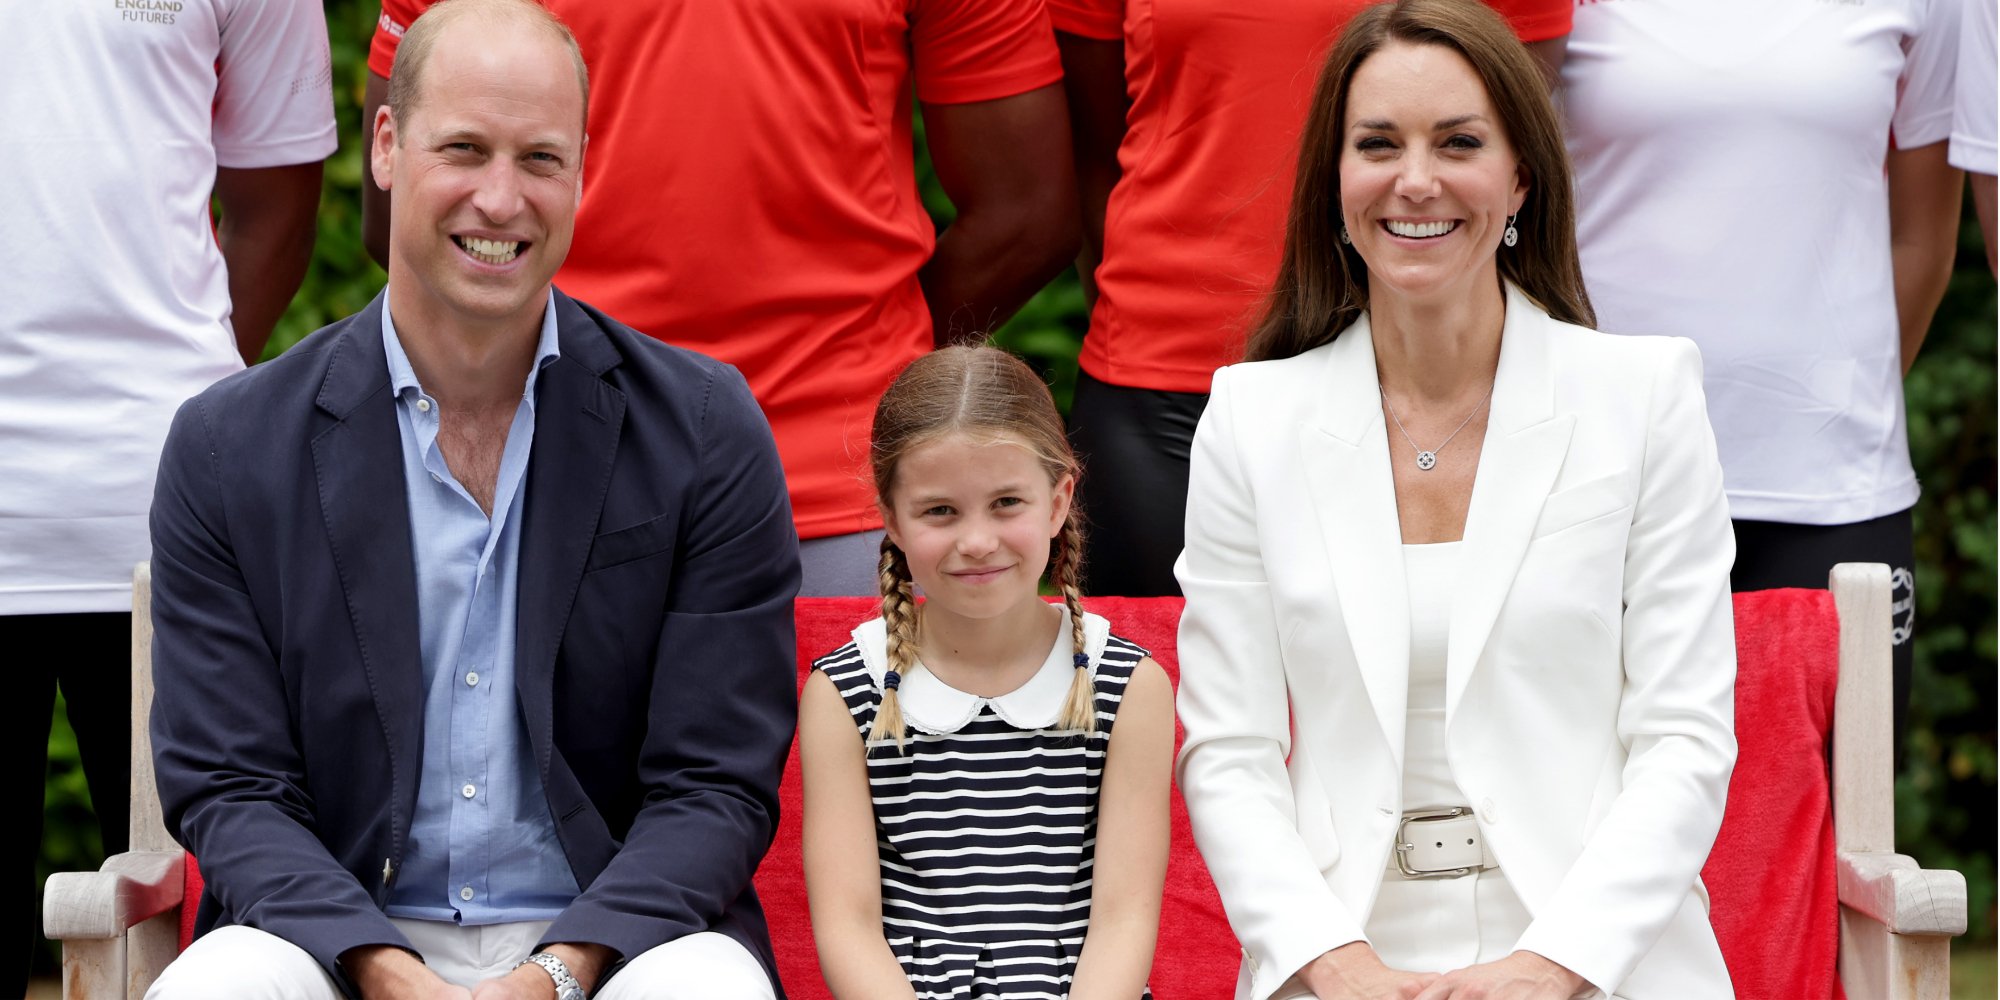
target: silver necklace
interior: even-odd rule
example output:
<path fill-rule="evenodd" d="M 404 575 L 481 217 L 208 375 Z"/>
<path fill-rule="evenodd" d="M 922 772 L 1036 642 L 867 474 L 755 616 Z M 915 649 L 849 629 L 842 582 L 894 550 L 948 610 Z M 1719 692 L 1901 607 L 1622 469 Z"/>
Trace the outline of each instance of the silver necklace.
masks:
<path fill-rule="evenodd" d="M 1492 394 L 1492 387 L 1481 401 L 1451 433 L 1435 449 L 1425 450 L 1417 446 L 1402 424 L 1393 407 L 1387 399 L 1386 391 L 1377 386 L 1385 408 L 1410 447 L 1416 450 L 1416 466 L 1421 471 L 1428 471 L 1435 467 L 1437 454 L 1485 407 Z"/>

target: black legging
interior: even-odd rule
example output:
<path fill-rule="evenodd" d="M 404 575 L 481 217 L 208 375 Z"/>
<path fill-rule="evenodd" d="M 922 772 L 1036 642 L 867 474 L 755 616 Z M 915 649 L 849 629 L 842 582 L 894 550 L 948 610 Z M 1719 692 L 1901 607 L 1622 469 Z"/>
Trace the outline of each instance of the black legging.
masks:
<path fill-rule="evenodd" d="M 6 801 L 41 803 L 47 774 L 47 750 L 55 693 L 60 683 L 77 741 L 106 856 L 126 851 L 129 790 L 131 619 L 130 613 L 83 613 L 73 614 L 0 615 L 0 646 L 14 663 L 25 711 L 7 724 L 0 759 L 14 776 Z M 0 906 L 0 946 L 13 951 L 15 960 L 0 959 L 0 998 L 25 995 L 32 949 L 36 948 L 40 893 L 34 879 L 43 823 L 42 809 L 31 809 L 22 848 L 9 851 Z"/>
<path fill-rule="evenodd" d="M 1069 432 L 1084 468 L 1078 496 L 1087 525 L 1084 577 L 1086 593 L 1121 596 L 1178 596 L 1180 591 L 1172 568 L 1182 549 L 1191 442 L 1208 395 L 1122 387 L 1105 383 L 1080 372 L 1070 415 Z"/>

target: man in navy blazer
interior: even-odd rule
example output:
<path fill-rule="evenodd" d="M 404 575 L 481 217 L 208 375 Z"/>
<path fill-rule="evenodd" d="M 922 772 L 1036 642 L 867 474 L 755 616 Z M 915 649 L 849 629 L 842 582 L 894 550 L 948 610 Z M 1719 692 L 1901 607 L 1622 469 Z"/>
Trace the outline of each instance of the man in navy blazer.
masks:
<path fill-rule="evenodd" d="M 151 728 L 167 825 L 201 861 L 207 882 L 195 943 L 156 984 L 153 996 L 561 998 L 774 997 L 771 946 L 750 880 L 777 827 L 777 787 L 796 718 L 792 608 L 799 580 L 796 539 L 774 441 L 743 380 L 731 367 L 643 336 L 553 289 L 581 191 L 587 77 L 568 31 L 529 0 L 446 0 L 409 30 L 371 154 L 376 182 L 396 189 L 388 289 L 360 313 L 321 330 L 279 358 L 223 381 L 182 406 L 168 437 L 152 510 L 156 697 Z"/>

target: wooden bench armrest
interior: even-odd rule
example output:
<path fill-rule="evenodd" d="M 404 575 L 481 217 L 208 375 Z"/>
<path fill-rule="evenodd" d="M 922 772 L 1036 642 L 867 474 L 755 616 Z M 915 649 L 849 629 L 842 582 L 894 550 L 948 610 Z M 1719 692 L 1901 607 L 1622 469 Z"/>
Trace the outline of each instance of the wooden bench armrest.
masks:
<path fill-rule="evenodd" d="M 1964 933 L 1967 928 L 1967 900 L 1965 876 L 1954 870 L 1923 870 L 1908 856 L 1884 852 L 1840 852 L 1837 865 L 1838 893 L 1840 904 L 1876 920 L 1894 934 L 1952 936 Z"/>
<path fill-rule="evenodd" d="M 43 931 L 50 940 L 110 939 L 122 936 L 127 929 L 178 906 L 182 902 L 185 854 L 177 851 L 132 851 L 108 858 L 97 872 L 53 873 L 47 881 L 44 894 Z"/>

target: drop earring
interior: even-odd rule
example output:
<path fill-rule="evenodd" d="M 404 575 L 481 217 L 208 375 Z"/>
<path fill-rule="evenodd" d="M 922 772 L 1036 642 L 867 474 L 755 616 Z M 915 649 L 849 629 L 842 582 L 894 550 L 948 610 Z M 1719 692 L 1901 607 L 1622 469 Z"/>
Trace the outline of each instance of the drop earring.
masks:
<path fill-rule="evenodd" d="M 1515 246 L 1519 240 L 1519 233 L 1515 225 L 1518 213 L 1509 216 L 1506 228 L 1503 233 L 1503 243 L 1509 247 Z"/>
<path fill-rule="evenodd" d="M 1340 242 L 1343 244 L 1351 244 L 1351 239 L 1346 226 L 1342 222 L 1339 235 Z"/>

